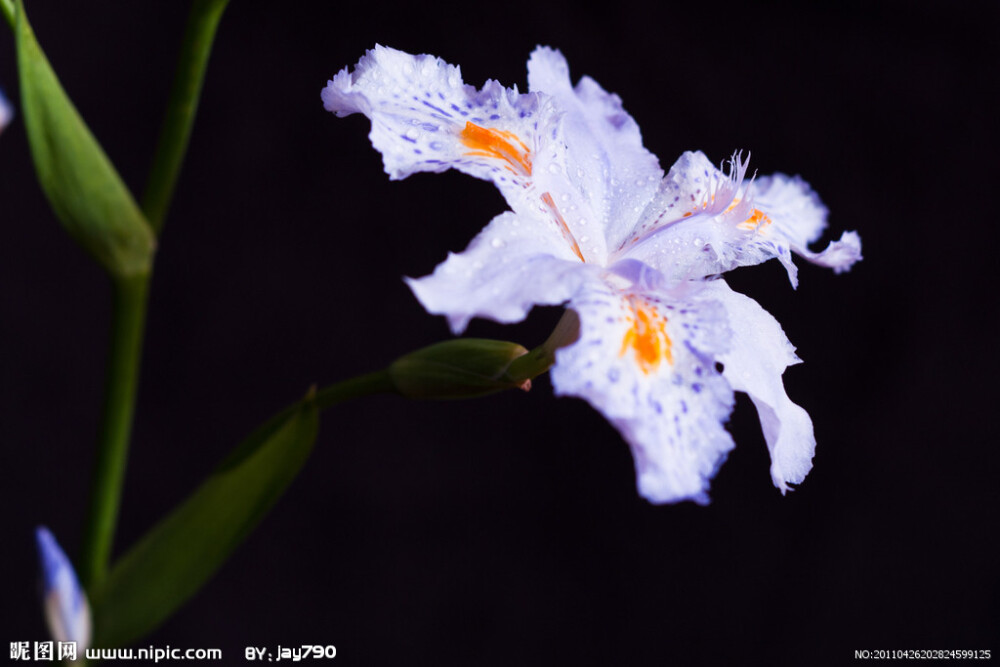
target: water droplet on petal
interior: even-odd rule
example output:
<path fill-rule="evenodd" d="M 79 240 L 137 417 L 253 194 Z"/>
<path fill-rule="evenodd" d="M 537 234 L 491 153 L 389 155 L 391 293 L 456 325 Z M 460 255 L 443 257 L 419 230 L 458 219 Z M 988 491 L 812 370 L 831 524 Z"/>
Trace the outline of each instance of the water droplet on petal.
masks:
<path fill-rule="evenodd" d="M 504 247 L 506 243 L 502 239 L 498 237 L 494 237 L 491 241 L 491 246 L 496 249 Z"/>

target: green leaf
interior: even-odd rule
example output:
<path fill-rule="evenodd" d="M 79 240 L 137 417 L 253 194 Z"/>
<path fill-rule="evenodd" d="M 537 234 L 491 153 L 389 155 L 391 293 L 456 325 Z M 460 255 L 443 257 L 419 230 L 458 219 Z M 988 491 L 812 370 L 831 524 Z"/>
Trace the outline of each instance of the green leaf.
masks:
<path fill-rule="evenodd" d="M 203 586 L 251 531 L 287 488 L 307 459 L 316 437 L 318 426 L 318 412 L 311 395 L 263 425 L 244 441 L 192 495 L 152 529 L 116 563 L 102 585 L 90 593 L 94 614 L 95 646 L 116 647 L 133 643 L 154 629 Z"/>
<path fill-rule="evenodd" d="M 16 2 L 16 45 L 24 120 L 39 182 L 57 216 L 72 236 L 80 243 L 112 274 L 124 276 L 144 274 L 150 271 L 155 243 L 153 232 L 126 186 L 66 94 L 37 41 L 27 19 L 22 0 Z"/>

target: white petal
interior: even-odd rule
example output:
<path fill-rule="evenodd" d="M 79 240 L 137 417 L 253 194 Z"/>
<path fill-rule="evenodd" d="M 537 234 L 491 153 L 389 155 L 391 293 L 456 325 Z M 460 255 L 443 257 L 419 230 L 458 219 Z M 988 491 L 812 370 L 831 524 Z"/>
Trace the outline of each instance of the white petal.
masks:
<path fill-rule="evenodd" d="M 816 264 L 832 268 L 838 273 L 849 270 L 853 264 L 861 259 L 861 241 L 856 232 L 845 232 L 839 241 L 831 242 L 825 251 L 816 254 L 808 249 L 808 244 L 819 239 L 826 226 L 827 209 L 807 183 L 799 177 L 791 177 L 781 174 L 759 178 L 750 186 L 749 194 L 755 208 L 763 212 L 771 223 L 760 225 L 760 241 L 770 240 L 778 247 L 779 257 L 785 265 L 793 285 L 797 284 L 796 272 L 790 261 L 789 250 Z"/>
<path fill-rule="evenodd" d="M 43 592 L 43 603 L 47 624 L 53 640 L 65 642 L 70 641 L 77 642 L 80 652 L 88 647 L 91 635 L 91 617 L 87 598 L 77 579 L 75 572 L 69 560 L 56 541 L 50 531 L 40 526 L 36 531 L 36 544 L 39 558 Z"/>
<path fill-rule="evenodd" d="M 325 108 L 341 117 L 360 111 L 373 122 L 370 137 L 375 148 L 382 153 L 386 171 L 395 180 L 419 171 L 442 172 L 452 167 L 495 183 L 515 210 L 520 207 L 524 189 L 531 182 L 534 154 L 538 149 L 541 135 L 550 133 L 556 121 L 555 112 L 542 96 L 520 93 L 489 80 L 480 91 L 462 82 L 460 69 L 430 55 L 413 55 L 377 45 L 359 61 L 352 73 L 346 68 L 329 81 L 322 93 Z"/>
<path fill-rule="evenodd" d="M 558 305 L 568 300 L 590 272 L 597 270 L 582 263 L 566 243 L 556 225 L 542 217 L 525 219 L 509 211 L 498 216 L 459 254 L 452 254 L 427 277 L 406 280 L 423 306 L 431 313 L 446 315 L 453 331 L 459 334 L 473 317 L 482 317 L 506 323 L 521 321 L 533 305 Z"/>
<path fill-rule="evenodd" d="M 783 174 L 775 174 L 756 178 L 751 188 L 751 194 L 755 205 L 764 209 L 780 229 L 783 237 L 792 245 L 803 247 L 819 239 L 826 227 L 827 210 L 817 195 L 806 182 L 799 177 L 790 177 Z"/>
<path fill-rule="evenodd" d="M 832 241 L 825 250 L 819 253 L 813 253 L 806 248 L 792 247 L 795 252 L 812 263 L 833 269 L 838 274 L 850 270 L 854 263 L 863 259 L 861 252 L 861 238 L 855 231 L 848 231 L 843 233 L 839 241 Z"/>
<path fill-rule="evenodd" d="M 746 163 L 735 160 L 729 176 L 713 167 L 702 153 L 686 153 L 672 167 L 656 197 L 647 209 L 632 235 L 611 258 L 630 257 L 654 266 L 670 278 L 698 278 L 777 258 L 786 269 L 793 286 L 797 285 L 797 269 L 792 260 L 793 252 L 814 263 L 833 268 L 839 274 L 861 258 L 859 236 L 850 231 L 820 254 L 808 250 L 808 243 L 820 236 L 825 226 L 826 210 L 808 184 L 800 179 L 778 175 L 743 184 Z"/>
<path fill-rule="evenodd" d="M 786 367 L 800 362 L 778 322 L 752 299 L 732 290 L 721 279 L 710 284 L 711 292 L 726 308 L 732 333 L 729 351 L 720 357 L 724 367 L 723 374 L 735 391 L 745 391 L 756 405 L 762 428 L 772 458 L 771 473 L 773 482 L 784 494 L 788 489 L 788 483 L 801 483 L 811 468 L 816 443 L 811 420 L 807 412 L 788 398 L 781 377 Z"/>
<path fill-rule="evenodd" d="M 581 246 L 592 251 L 602 263 L 607 253 L 606 237 L 611 244 L 630 229 L 656 190 L 663 173 L 655 156 L 643 147 L 638 125 L 624 109 L 618 96 L 607 92 L 591 78 L 583 77 L 574 88 L 571 83 L 568 66 L 562 54 L 549 48 L 539 47 L 532 55 L 528 64 L 529 90 L 552 96 L 561 114 L 560 141 L 566 145 L 564 164 L 558 164 L 569 186 L 566 190 L 579 210 L 564 214 L 576 238 L 591 237 L 589 241 L 580 241 Z M 559 188 L 551 185 L 550 189 L 554 195 Z"/>
<path fill-rule="evenodd" d="M 687 500 L 706 503 L 708 483 L 734 443 L 723 426 L 732 408 L 732 391 L 715 369 L 713 360 L 725 347 L 727 334 L 724 313 L 718 304 L 695 295 L 673 298 L 664 293 L 625 291 L 602 281 L 588 284 L 569 304 L 580 315 L 581 329 L 579 341 L 558 351 L 551 378 L 557 394 L 582 397 L 605 415 L 630 445 L 635 461 L 639 493 L 654 503 Z"/>
<path fill-rule="evenodd" d="M 8 101 L 4 96 L 2 90 L 0 90 L 0 133 L 7 126 L 13 117 L 14 110 Z"/>
<path fill-rule="evenodd" d="M 630 234 L 620 245 L 613 258 L 633 258 L 655 267 L 671 280 L 695 279 L 715 274 L 743 264 L 757 263 L 774 256 L 746 243 L 753 237 L 753 231 L 734 224 L 725 224 L 719 220 L 720 216 L 741 220 L 749 214 L 751 208 L 748 202 L 738 199 L 746 189 L 744 182 L 747 162 L 734 155 L 728 174 L 713 165 L 704 154 L 699 152 L 685 152 L 671 168 L 655 196 Z"/>

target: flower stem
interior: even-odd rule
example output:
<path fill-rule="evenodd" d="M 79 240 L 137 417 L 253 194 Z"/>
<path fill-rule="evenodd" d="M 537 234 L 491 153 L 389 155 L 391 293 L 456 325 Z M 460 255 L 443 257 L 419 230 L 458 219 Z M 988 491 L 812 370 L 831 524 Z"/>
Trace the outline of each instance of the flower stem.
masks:
<path fill-rule="evenodd" d="M 111 336 L 105 403 L 98 445 L 98 453 L 93 479 L 92 493 L 85 530 L 80 574 L 85 587 L 89 589 L 99 585 L 107 571 L 119 510 L 122 486 L 135 405 L 149 284 L 149 275 L 114 277 Z"/>
<path fill-rule="evenodd" d="M 380 393 L 398 393 L 386 369 L 348 379 L 323 388 L 316 391 L 313 400 L 318 409 L 327 409 L 347 400 Z"/>
<path fill-rule="evenodd" d="M 193 0 L 182 42 L 175 76 L 163 124 L 146 189 L 143 194 L 142 209 L 154 231 L 158 234 L 162 227 L 177 181 L 180 169 L 185 155 L 216 30 L 229 0 Z"/>
<path fill-rule="evenodd" d="M 97 587 L 107 573 L 118 516 L 136 398 L 150 279 L 148 274 L 131 277 L 112 276 L 114 289 L 111 346 L 108 370 L 106 395 L 90 504 L 84 538 L 81 573 L 84 586 L 89 589 Z M 142 201 L 142 209 L 155 233 L 161 230 L 176 184 L 188 143 L 209 56 L 217 27 L 228 0 L 193 0 L 180 51 L 176 73 L 163 125 Z M 7 15 L 7 0 L 0 0 Z"/>
<path fill-rule="evenodd" d="M 526 354 L 514 360 L 508 369 L 506 374 L 509 379 L 518 382 L 528 381 L 548 371 L 555 364 L 555 354 L 558 349 L 574 343 L 579 337 L 580 322 L 577 313 L 571 309 L 567 309 L 550 336 L 543 344 L 531 350 Z"/>

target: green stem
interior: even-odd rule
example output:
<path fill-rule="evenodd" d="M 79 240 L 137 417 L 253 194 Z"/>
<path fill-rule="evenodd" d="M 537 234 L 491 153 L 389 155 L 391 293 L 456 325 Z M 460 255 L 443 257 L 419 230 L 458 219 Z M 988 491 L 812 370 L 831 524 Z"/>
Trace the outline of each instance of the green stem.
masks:
<path fill-rule="evenodd" d="M 114 277 L 111 336 L 106 395 L 90 504 L 84 538 L 81 574 L 84 585 L 88 589 L 99 585 L 107 571 L 119 510 L 122 486 L 135 405 L 149 284 L 149 275 L 130 277 Z"/>
<path fill-rule="evenodd" d="M 134 277 L 113 276 L 114 286 L 111 347 L 107 381 L 107 390 L 91 498 L 84 538 L 81 574 L 85 588 L 92 589 L 100 585 L 107 572 L 119 510 L 137 389 L 150 276 L 142 275 Z M 157 234 L 161 228 L 173 194 L 188 142 L 215 32 L 228 0 L 193 0 L 183 40 L 173 87 L 141 208 Z M 9 23 L 13 20 L 13 11 L 8 0 L 0 0 Z"/>
<path fill-rule="evenodd" d="M 347 400 L 380 393 L 396 393 L 396 389 L 387 371 L 382 370 L 342 381 L 317 390 L 312 399 L 320 410 L 327 409 Z"/>
<path fill-rule="evenodd" d="M 174 192 L 180 170 L 188 145 L 214 37 L 223 12 L 229 0 L 193 0 L 183 38 L 176 72 L 159 140 L 154 157 L 147 186 L 142 199 L 142 209 L 154 231 L 158 234 L 161 229 Z"/>
<path fill-rule="evenodd" d="M 513 361 L 506 371 L 506 378 L 519 384 L 527 382 L 549 370 L 555 361 L 553 352 L 543 346 L 539 346 Z"/>
<path fill-rule="evenodd" d="M 512 362 L 506 373 L 507 378 L 518 383 L 528 381 L 546 372 L 554 365 L 556 351 L 575 342 L 579 337 L 580 322 L 577 312 L 567 308 L 551 335 L 545 342 Z"/>

